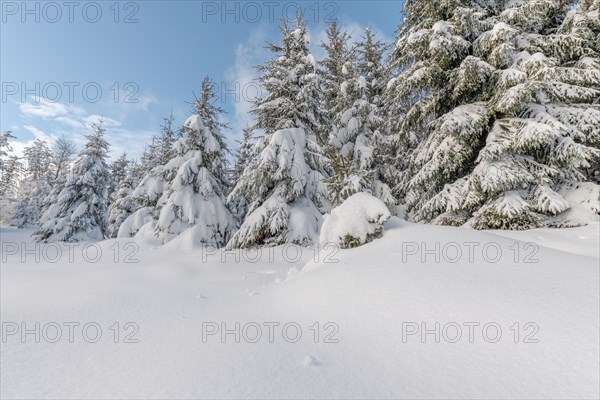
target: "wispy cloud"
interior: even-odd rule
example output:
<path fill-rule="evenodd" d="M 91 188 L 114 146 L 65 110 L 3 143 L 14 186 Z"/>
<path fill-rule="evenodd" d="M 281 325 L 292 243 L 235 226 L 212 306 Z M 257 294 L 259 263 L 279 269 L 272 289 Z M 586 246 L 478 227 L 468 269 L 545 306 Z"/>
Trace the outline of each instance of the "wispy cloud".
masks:
<path fill-rule="evenodd" d="M 29 125 L 24 125 L 24 128 L 34 135 L 35 139 L 44 140 L 44 141 L 48 141 L 52 140 L 52 137 L 39 129 L 33 126 Z"/>
<path fill-rule="evenodd" d="M 107 139 L 111 145 L 111 157 L 117 157 L 125 151 L 132 157 L 137 157 L 143 150 L 145 145 L 154 132 L 137 128 L 127 128 L 122 120 L 110 116 L 91 113 L 81 106 L 68 104 L 54 103 L 42 99 L 38 102 L 21 104 L 19 107 L 23 117 L 27 122 L 21 126 L 12 127 L 16 139 L 11 143 L 16 155 L 22 156 L 25 148 L 31 145 L 36 138 L 51 143 L 59 136 L 65 135 L 73 140 L 79 147 L 83 146 L 86 140 L 84 136 L 90 132 L 89 127 L 92 123 L 97 123 L 102 119 L 104 127 L 107 128 Z M 142 110 L 157 100 L 149 97 L 143 97 L 143 103 L 137 108 Z"/>
<path fill-rule="evenodd" d="M 121 122 L 111 118 L 101 115 L 93 114 L 83 118 L 83 120 L 87 126 L 100 123 L 101 120 L 102 122 L 104 127 L 115 127 L 120 126 L 123 124 Z"/>
<path fill-rule="evenodd" d="M 252 97 L 260 94 L 256 88 L 254 81 L 257 77 L 256 66 L 264 62 L 269 56 L 269 51 L 265 47 L 267 36 L 266 31 L 259 29 L 252 33 L 246 41 L 236 46 L 234 63 L 228 67 L 226 71 L 227 87 L 232 89 L 237 83 L 241 91 L 238 98 L 234 104 L 234 112 L 230 119 L 230 123 L 232 131 L 232 136 L 236 139 L 240 138 L 242 129 L 253 121 L 253 117 L 250 113 L 252 106 Z M 230 143 L 230 147 L 235 147 L 235 143 Z"/>
<path fill-rule="evenodd" d="M 39 102 L 35 103 L 31 103 L 27 102 L 19 105 L 19 108 L 23 115 L 28 116 L 47 118 L 51 118 L 65 115 L 69 113 L 68 107 L 63 104 L 50 102 L 42 98 Z"/>
<path fill-rule="evenodd" d="M 84 124 L 70 117 L 65 116 L 55 117 L 55 121 L 66 126 L 68 126 L 74 128 L 84 128 Z"/>

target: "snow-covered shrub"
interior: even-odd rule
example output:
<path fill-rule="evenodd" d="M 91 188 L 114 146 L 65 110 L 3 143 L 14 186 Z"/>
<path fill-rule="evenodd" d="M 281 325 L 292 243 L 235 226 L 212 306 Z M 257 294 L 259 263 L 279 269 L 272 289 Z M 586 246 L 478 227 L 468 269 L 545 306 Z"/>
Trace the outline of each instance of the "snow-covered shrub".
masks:
<path fill-rule="evenodd" d="M 372 241 L 382 236 L 385 222 L 389 219 L 391 215 L 386 205 L 379 199 L 366 193 L 356 193 L 345 200 L 342 204 L 331 211 L 330 215 L 326 216 L 321 229 L 320 240 L 321 243 L 333 243 L 343 248 L 351 248 L 360 246 Z"/>
<path fill-rule="evenodd" d="M 153 230 L 156 223 L 153 217 L 154 207 L 143 207 L 136 211 L 129 216 L 122 222 L 118 228 L 117 234 L 116 238 L 128 238 L 136 236 L 143 226 L 153 223 Z"/>

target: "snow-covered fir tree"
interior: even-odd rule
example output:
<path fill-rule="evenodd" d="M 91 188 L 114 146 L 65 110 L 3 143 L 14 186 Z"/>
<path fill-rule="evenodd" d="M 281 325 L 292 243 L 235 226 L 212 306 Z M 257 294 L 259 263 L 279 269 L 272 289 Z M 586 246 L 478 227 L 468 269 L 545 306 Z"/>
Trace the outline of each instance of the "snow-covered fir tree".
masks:
<path fill-rule="evenodd" d="M 406 201 L 415 220 L 459 225 L 468 221 L 474 228 L 517 229 L 565 223 L 552 217 L 569 209 L 569 204 L 560 193 L 561 187 L 586 179 L 585 172 L 598 154 L 598 136 L 600 85 L 600 73 L 597 46 L 597 19 L 586 17 L 583 9 L 572 10 L 566 1 L 554 0 L 504 1 L 499 10 L 481 23 L 483 32 L 473 40 L 471 54 L 448 76 L 451 89 L 448 101 L 454 108 L 428 125 L 426 139 L 414 153 L 405 187 Z"/>
<path fill-rule="evenodd" d="M 488 5 L 494 2 L 479 0 L 451 0 L 441 1 L 419 0 L 407 0 L 404 7 L 404 20 L 398 31 L 398 36 L 396 45 L 390 54 L 390 72 L 396 75 L 388 82 L 384 98 L 386 119 L 385 130 L 393 135 L 397 154 L 395 165 L 405 175 L 410 176 L 412 172 L 410 168 L 415 161 L 409 158 L 410 152 L 429 136 L 430 123 L 459 104 L 461 99 L 454 96 L 453 82 L 450 78 L 459 68 L 462 62 L 471 52 L 472 42 L 480 33 L 480 22 L 485 12 L 483 4 Z"/>
<path fill-rule="evenodd" d="M 366 28 L 356 46 L 356 68 L 359 74 L 365 78 L 366 82 L 366 94 L 370 102 L 380 108 L 383 106 L 383 96 L 389 81 L 390 70 L 385 63 L 385 55 L 390 46 L 386 43 L 376 38 L 376 35 L 371 28 Z"/>
<path fill-rule="evenodd" d="M 45 242 L 91 240 L 101 240 L 106 237 L 107 229 L 107 202 L 108 168 L 106 161 L 109 145 L 104 137 L 105 131 L 101 121 L 90 126 L 94 132 L 87 136 L 87 142 L 85 146 L 80 152 L 71 173 L 68 177 L 64 187 L 56 198 L 56 202 L 47 209 L 41 219 L 41 226 L 34 234 L 37 241 Z"/>
<path fill-rule="evenodd" d="M 139 182 L 139 177 L 140 167 L 133 162 L 129 160 L 125 167 L 125 175 L 121 180 L 118 188 L 114 196 L 114 200 L 108 210 L 108 238 L 116 238 L 121 224 L 132 214 L 141 208 L 140 204 L 137 201 L 131 194 Z"/>
<path fill-rule="evenodd" d="M 10 131 L 5 131 L 0 137 L 0 197 L 2 197 L 13 192 L 16 186 L 15 182 L 18 169 L 18 157 L 11 154 L 13 150 L 8 140 L 15 138 Z"/>
<path fill-rule="evenodd" d="M 74 157 L 77 153 L 77 149 L 75 144 L 72 140 L 67 138 L 64 136 L 59 136 L 54 142 L 52 150 L 53 153 L 52 160 L 54 175 L 51 183 L 53 186 L 62 182 L 65 182 L 70 169 L 70 165 Z"/>
<path fill-rule="evenodd" d="M 238 141 L 239 145 L 236 151 L 235 163 L 232 170 L 231 179 L 232 184 L 235 185 L 240 181 L 244 171 L 255 157 L 256 156 L 255 147 L 255 140 L 253 136 L 253 128 L 247 125 L 243 130 L 242 135 L 242 139 Z M 238 201 L 234 204 L 228 204 L 236 220 L 241 223 L 241 222 L 246 214 L 250 202 L 248 198 L 246 198 L 241 196 L 235 199 Z"/>
<path fill-rule="evenodd" d="M 225 156 L 227 149 L 221 129 L 227 126 L 218 119 L 223 110 L 214 105 L 216 95 L 211 81 L 207 76 L 202 84 L 200 97 L 193 104 L 195 114 L 188 118 L 181 129 L 182 138 L 174 144 L 174 157 L 165 165 L 162 173 L 168 184 L 157 204 L 156 213 L 155 235 L 164 243 L 190 229 L 195 243 L 202 243 L 214 245 L 218 247 L 225 245 L 236 228 L 234 219 L 225 203 L 229 184 L 227 174 L 227 164 Z"/>
<path fill-rule="evenodd" d="M 130 215 L 120 224 L 116 237 L 133 237 L 139 232 L 141 228 L 156 220 L 156 206 L 169 182 L 165 173 L 165 166 L 175 155 L 173 147 L 178 134 L 172 130 L 172 124 L 174 120 L 172 115 L 163 119 L 164 123 L 161 127 L 161 133 L 152 137 L 151 144 L 147 146 L 140 159 L 140 164 L 135 166 L 132 174 L 138 177 L 138 181 L 125 202 L 129 206 L 134 207 Z M 148 231 L 153 231 L 153 228 Z"/>
<path fill-rule="evenodd" d="M 24 174 L 24 166 L 19 157 L 13 154 L 9 154 L 3 161 L 2 175 L 0 181 L 0 195 L 5 196 L 12 197 L 16 196 L 17 191 Z"/>
<path fill-rule="evenodd" d="M 378 39 L 370 28 L 366 28 L 360 40 L 356 45 L 357 55 L 357 68 L 359 75 L 364 77 L 366 82 L 365 94 L 367 100 L 373 108 L 373 121 L 378 121 L 373 126 L 374 130 L 371 142 L 373 149 L 373 178 L 372 193 L 393 210 L 397 202 L 392 192 L 392 188 L 398 183 L 398 173 L 394 165 L 394 160 L 396 153 L 392 136 L 386 131 L 385 122 L 385 110 L 383 102 L 385 92 L 389 78 L 389 69 L 385 62 L 385 55 L 390 46 Z"/>
<path fill-rule="evenodd" d="M 11 131 L 7 131 L 0 135 L 0 171 L 4 171 L 4 163 L 5 159 L 9 154 L 12 150 L 12 147 L 10 146 L 9 139 L 14 138 Z"/>
<path fill-rule="evenodd" d="M 178 137 L 177 133 L 173 131 L 172 125 L 174 121 L 173 115 L 163 118 L 164 123 L 161 127 L 161 133 L 153 136 L 149 145 L 145 149 L 140 159 L 140 166 L 145 172 L 149 172 L 154 168 L 161 165 L 165 165 L 173 156 L 173 146 Z"/>
<path fill-rule="evenodd" d="M 9 224 L 14 218 L 16 205 L 17 201 L 16 197 L 20 182 L 23 176 L 23 166 L 19 157 L 13 153 L 13 149 L 10 145 L 9 140 L 14 138 L 9 130 L 0 136 L 0 224 Z"/>
<path fill-rule="evenodd" d="M 50 184 L 55 174 L 52 168 L 52 160 L 53 154 L 48 144 L 44 141 L 37 139 L 31 145 L 26 147 L 24 151 L 24 157 L 27 165 L 24 178 L 21 182 L 17 195 L 18 199 L 14 218 L 11 222 L 11 225 L 21 228 L 31 226 L 35 226 L 39 221 L 43 207 L 44 200 L 50 194 L 51 188 Z"/>
<path fill-rule="evenodd" d="M 376 144 L 381 143 L 381 134 L 379 130 L 383 120 L 378 115 L 379 107 L 371 102 L 366 75 L 360 74 L 352 61 L 348 61 L 342 68 L 342 74 L 345 79 L 340 86 L 337 98 L 340 111 L 334 116 L 334 129 L 330 138 L 330 142 L 334 150 L 331 156 L 334 174 L 328 181 L 330 197 L 334 205 L 339 205 L 346 199 L 356 193 L 366 191 L 382 198 L 387 204 L 393 204 L 394 200 L 389 188 L 380 181 L 376 164 Z"/>
<path fill-rule="evenodd" d="M 349 43 L 351 38 L 350 34 L 342 30 L 337 20 L 333 20 L 326 30 L 326 34 L 327 40 L 321 43 L 321 46 L 325 52 L 325 58 L 319 62 L 319 72 L 321 79 L 321 84 L 323 91 L 323 98 L 324 112 L 326 116 L 326 132 L 323 145 L 328 145 L 329 137 L 334 128 L 333 127 L 335 115 L 341 111 L 339 107 L 342 107 L 338 98 L 341 84 L 345 81 L 345 77 L 342 72 L 345 64 L 355 58 L 354 49 Z"/>
<path fill-rule="evenodd" d="M 126 151 L 121 156 L 111 163 L 109 171 L 108 198 L 108 204 L 110 205 L 114 200 L 120 187 L 122 180 L 126 177 L 128 172 L 128 168 L 130 161 L 127 157 Z"/>
<path fill-rule="evenodd" d="M 260 73 L 259 82 L 268 94 L 265 98 L 257 100 L 252 109 L 257 121 L 255 128 L 261 130 L 264 134 L 257 147 L 259 153 L 246 169 L 229 197 L 229 202 L 234 203 L 241 197 L 249 199 L 251 203 L 244 222 L 228 244 L 227 248 L 243 248 L 264 245 L 276 245 L 285 243 L 310 244 L 317 240 L 323 212 L 329 209 L 325 179 L 326 160 L 317 139 L 324 122 L 323 112 L 319 103 L 319 79 L 315 59 L 308 49 L 309 39 L 305 22 L 298 17 L 295 26 L 284 20 L 281 30 L 283 37 L 281 45 L 270 45 L 274 58 L 258 68 Z"/>
<path fill-rule="evenodd" d="M 74 142 L 64 136 L 59 136 L 54 142 L 52 148 L 52 175 L 49 181 L 51 187 L 48 194 L 41 203 L 39 215 L 43 216 L 49 208 L 51 206 L 56 203 L 61 192 L 63 190 L 70 172 L 73 159 L 77 152 L 76 146 Z"/>
<path fill-rule="evenodd" d="M 141 176 L 139 182 L 134 188 L 128 198 L 128 203 L 138 207 L 120 225 L 118 230 L 117 237 L 122 238 L 132 237 L 138 234 L 141 228 L 155 221 L 156 207 L 159 200 L 163 194 L 168 183 L 164 174 L 164 165 L 160 165 L 156 166 L 149 171 L 146 170 L 147 165 L 140 164 L 138 176 Z M 149 231 L 153 232 L 154 228 L 150 228 Z"/>

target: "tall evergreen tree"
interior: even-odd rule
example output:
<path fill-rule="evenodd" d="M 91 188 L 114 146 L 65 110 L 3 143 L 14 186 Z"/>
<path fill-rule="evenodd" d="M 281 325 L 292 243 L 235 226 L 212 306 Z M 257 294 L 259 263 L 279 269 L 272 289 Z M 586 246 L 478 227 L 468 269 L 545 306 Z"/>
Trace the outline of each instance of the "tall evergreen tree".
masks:
<path fill-rule="evenodd" d="M 319 101 L 319 80 L 315 59 L 308 49 L 308 36 L 305 22 L 298 17 L 294 28 L 285 20 L 280 30 L 283 36 L 281 45 L 269 45 L 274 58 L 258 68 L 260 73 L 259 82 L 268 94 L 265 98 L 257 100 L 252 109 L 257 121 L 256 127 L 265 133 L 258 145 L 259 155 L 246 169 L 229 197 L 229 204 L 242 197 L 252 200 L 247 215 L 242 225 L 228 244 L 227 248 L 242 248 L 263 245 L 276 245 L 286 243 L 308 244 L 316 241 L 321 221 L 321 212 L 328 210 L 327 192 L 323 183 L 326 162 L 317 138 L 323 125 L 324 117 Z"/>
<path fill-rule="evenodd" d="M 340 86 L 345 80 L 343 73 L 343 68 L 346 63 L 353 59 L 354 55 L 354 49 L 350 46 L 349 42 L 351 38 L 350 34 L 342 30 L 338 24 L 337 20 L 333 20 L 326 30 L 327 41 L 321 43 L 321 47 L 324 49 L 326 56 L 319 64 L 319 72 L 321 79 L 321 83 L 323 90 L 323 101 L 324 111 L 326 118 L 326 132 L 323 144 L 327 144 L 330 136 L 333 131 L 333 127 L 335 115 L 340 111 L 340 106 L 338 97 L 340 92 Z"/>
<path fill-rule="evenodd" d="M 190 228 L 195 241 L 218 246 L 224 246 L 231 236 L 235 228 L 234 219 L 225 204 L 229 184 L 227 174 L 227 167 L 225 155 L 227 148 L 221 129 L 227 126 L 218 120 L 223 110 L 214 105 L 216 95 L 211 80 L 207 77 L 203 80 L 200 98 L 193 103 L 195 114 L 188 118 L 181 129 L 182 138 L 176 142 L 174 149 L 174 157 L 165 165 L 163 173 L 168 184 L 157 205 L 157 220 L 154 234 L 165 243 Z"/>
<path fill-rule="evenodd" d="M 333 132 L 330 142 L 334 151 L 331 156 L 334 174 L 328 181 L 330 197 L 334 205 L 339 205 L 347 198 L 358 192 L 365 191 L 371 192 L 380 197 L 388 204 L 393 204 L 394 200 L 387 185 L 381 182 L 377 165 L 376 157 L 380 154 L 376 148 L 381 142 L 382 136 L 379 130 L 382 120 L 379 116 L 379 107 L 371 102 L 369 83 L 366 70 L 363 75 L 354 64 L 359 62 L 348 61 L 342 68 L 345 79 L 340 86 L 337 98 L 340 111 L 335 115 Z M 368 64 L 365 60 L 363 68 L 368 68 Z M 363 54 L 367 52 L 362 48 Z M 375 95 L 373 99 L 377 100 Z"/>
<path fill-rule="evenodd" d="M 370 102 L 380 108 L 383 106 L 383 98 L 389 79 L 390 72 L 388 67 L 385 63 L 385 55 L 390 46 L 384 42 L 376 38 L 375 34 L 370 28 L 366 28 L 360 40 L 356 45 L 356 68 L 360 76 L 364 76 L 366 81 L 366 94 Z"/>
<path fill-rule="evenodd" d="M 600 71 L 598 65 L 597 37 L 590 33 L 595 22 L 574 23 L 584 11 L 570 9 L 568 2 L 558 0 L 504 1 L 498 12 L 483 22 L 484 32 L 473 41 L 472 52 L 449 77 L 451 105 L 455 107 L 429 124 L 428 136 L 411 158 L 412 166 L 405 188 L 407 203 L 415 219 L 439 223 L 462 224 L 468 221 L 476 228 L 521 229 L 556 223 L 553 216 L 569 209 L 569 204 L 559 193 L 561 186 L 586 179 L 584 173 L 590 162 L 598 153 L 598 136 L 600 85 Z"/>
<path fill-rule="evenodd" d="M 411 177 L 412 165 L 418 161 L 409 157 L 413 150 L 429 136 L 431 128 L 431 122 L 447 112 L 460 103 L 461 99 L 456 97 L 454 89 L 454 81 L 449 78 L 456 74 L 462 62 L 471 52 L 472 42 L 482 30 L 481 22 L 487 9 L 494 1 L 474 0 L 449 0 L 441 1 L 419 0 L 407 0 L 404 9 L 404 21 L 398 31 L 397 43 L 390 55 L 390 70 L 397 74 L 388 83 L 384 98 L 386 119 L 385 130 L 393 135 L 397 157 L 394 163 L 403 174 L 399 179 Z M 399 195 L 404 194 L 399 190 Z"/>
<path fill-rule="evenodd" d="M 72 171 L 56 200 L 45 212 L 41 220 L 41 226 L 34 234 L 37 241 L 45 242 L 91 240 L 101 240 L 106 237 L 107 229 L 107 202 L 108 168 L 106 161 L 109 145 L 104 137 L 105 131 L 101 122 L 90 125 L 94 132 L 87 136 L 88 141 L 79 154 Z"/>

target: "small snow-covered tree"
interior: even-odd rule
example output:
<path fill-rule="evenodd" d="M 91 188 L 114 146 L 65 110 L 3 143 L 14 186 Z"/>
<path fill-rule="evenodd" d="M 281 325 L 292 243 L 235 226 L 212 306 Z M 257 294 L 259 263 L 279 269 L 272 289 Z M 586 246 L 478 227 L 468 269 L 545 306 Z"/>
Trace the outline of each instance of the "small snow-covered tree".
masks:
<path fill-rule="evenodd" d="M 7 157 L 12 150 L 12 148 L 9 143 L 9 139 L 14 138 L 11 131 L 7 131 L 0 135 L 0 171 L 4 171 L 4 165 L 5 157 Z"/>
<path fill-rule="evenodd" d="M 109 176 L 108 195 L 108 202 L 110 206 L 116 197 L 119 188 L 122 180 L 127 176 L 128 171 L 127 170 L 130 162 L 125 151 L 121 156 L 114 161 L 110 166 Z"/>
<path fill-rule="evenodd" d="M 256 155 L 253 131 L 251 127 L 248 126 L 243 129 L 242 140 L 238 142 L 239 146 L 236 153 L 235 163 L 232 172 L 232 184 L 235 185 L 239 182 L 245 170 Z M 229 206 L 234 216 L 238 222 L 241 222 L 246 214 L 250 202 L 248 198 L 241 196 L 237 198 L 235 204 L 230 202 Z"/>
<path fill-rule="evenodd" d="M 16 205 L 17 201 L 16 197 L 18 188 L 23 176 L 23 166 L 21 160 L 17 155 L 11 154 L 13 150 L 8 140 L 14 138 L 9 130 L 0 136 L 0 224 L 9 224 L 14 218 L 16 211 Z"/>
<path fill-rule="evenodd" d="M 52 152 L 47 143 L 37 138 L 31 145 L 25 148 L 24 154 L 27 165 L 25 172 L 25 176 L 20 185 L 17 196 L 18 198 L 15 216 L 11 223 L 11 225 L 21 228 L 30 226 L 34 226 L 38 224 L 43 207 L 43 202 L 51 190 L 50 182 L 54 175 L 52 168 Z"/>
<path fill-rule="evenodd" d="M 136 200 L 132 195 L 133 190 L 139 182 L 139 166 L 132 161 L 128 161 L 125 170 L 125 176 L 121 180 L 113 201 L 108 210 L 108 238 L 116 238 L 121 224 L 132 214 L 141 208 L 140 204 Z"/>
<path fill-rule="evenodd" d="M 127 199 L 127 203 L 132 205 L 135 209 L 118 227 L 117 237 L 122 238 L 132 237 L 138 234 L 141 228 L 151 222 L 155 221 L 156 207 L 159 200 L 163 194 L 168 183 L 164 174 L 164 165 L 157 165 L 148 172 L 145 166 L 141 163 L 138 174 L 141 178 L 130 194 Z M 153 227 L 150 231 L 154 231 Z"/>
<path fill-rule="evenodd" d="M 178 135 L 171 127 L 174 120 L 172 115 L 163 119 L 164 123 L 161 127 L 161 133 L 152 137 L 150 145 L 145 148 L 140 160 L 140 164 L 135 166 L 132 174 L 138 177 L 136 184 L 124 203 L 132 207 L 131 213 L 118 227 L 117 237 L 134 237 L 142 227 L 156 220 L 157 216 L 156 206 L 169 182 L 165 172 L 165 166 L 175 155 L 173 146 Z M 153 228 L 148 231 L 154 232 Z"/>
<path fill-rule="evenodd" d="M 178 135 L 173 131 L 172 126 L 174 119 L 173 115 L 163 118 L 164 123 L 161 127 L 161 133 L 153 136 L 149 145 L 145 149 L 140 160 L 140 167 L 147 173 L 157 166 L 164 165 L 173 157 L 173 146 L 178 137 Z"/>
<path fill-rule="evenodd" d="M 200 98 L 193 102 L 195 114 L 188 118 L 181 129 L 182 137 L 175 143 L 174 152 L 175 156 L 164 166 L 163 174 L 168 184 L 157 205 L 157 220 L 154 234 L 164 243 L 179 235 L 188 229 L 193 231 L 192 236 L 196 242 L 214 245 L 218 247 L 224 246 L 231 236 L 235 228 L 234 219 L 225 204 L 229 183 L 227 177 L 227 167 L 225 155 L 227 148 L 221 130 L 227 126 L 218 120 L 223 110 L 213 104 L 216 96 L 212 83 L 207 76 L 203 81 Z"/>
<path fill-rule="evenodd" d="M 24 174 L 24 166 L 19 157 L 15 155 L 8 155 L 3 163 L 3 168 L 0 182 L 1 188 L 0 196 L 5 196 L 12 197 L 16 196 L 17 191 L 21 180 Z"/>
<path fill-rule="evenodd" d="M 50 186 L 50 190 L 46 197 L 41 202 L 39 214 L 41 218 L 51 206 L 57 202 L 59 196 L 65 185 L 70 172 L 73 159 L 77 152 L 75 144 L 71 139 L 61 136 L 54 141 L 52 148 L 52 175 L 49 179 Z"/>
<path fill-rule="evenodd" d="M 53 152 L 52 160 L 54 173 L 51 183 L 53 186 L 64 182 L 70 169 L 70 165 L 74 157 L 77 153 L 76 145 L 72 140 L 67 138 L 64 136 L 59 136 L 54 142 L 52 150 Z"/>
<path fill-rule="evenodd" d="M 283 36 L 281 45 L 269 45 L 275 57 L 259 68 L 259 82 L 268 94 L 265 98 L 257 100 L 252 109 L 257 121 L 255 128 L 262 130 L 264 134 L 257 147 L 259 153 L 246 169 L 229 197 L 229 203 L 234 203 L 241 197 L 249 199 L 251 203 L 244 222 L 228 244 L 227 248 L 243 248 L 264 245 L 276 245 L 285 243 L 308 244 L 317 241 L 322 212 L 328 210 L 327 192 L 324 183 L 326 162 L 317 138 L 324 120 L 319 101 L 319 81 L 315 59 L 307 48 L 309 40 L 305 22 L 298 17 L 294 28 L 285 20 L 281 29 Z"/>
<path fill-rule="evenodd" d="M 173 131 L 172 124 L 173 126 L 174 118 L 172 114 L 167 117 L 163 118 L 164 123 L 161 127 L 161 134 L 156 137 L 155 147 L 153 148 L 156 158 L 156 165 L 166 165 L 174 155 L 173 153 L 174 149 L 174 145 L 178 137 L 177 133 Z"/>
<path fill-rule="evenodd" d="M 234 167 L 232 173 L 232 177 L 233 183 L 236 183 L 240 178 L 242 176 L 243 172 L 252 160 L 255 155 L 255 151 L 254 150 L 255 146 L 253 134 L 253 129 L 247 125 L 243 130 L 242 135 L 242 139 L 238 143 L 239 145 L 235 155 L 235 162 Z"/>
<path fill-rule="evenodd" d="M 1 198 L 7 194 L 12 194 L 16 187 L 15 182 L 18 170 L 18 156 L 9 154 L 13 151 L 8 140 L 15 138 L 10 131 L 6 131 L 4 134 L 0 135 L 0 196 Z"/>
<path fill-rule="evenodd" d="M 106 161 L 109 145 L 104 136 L 105 130 L 102 126 L 102 121 L 91 125 L 93 132 L 87 136 L 88 141 L 85 146 L 80 152 L 71 173 L 68 177 L 64 187 L 58 195 L 55 202 L 45 212 L 41 220 L 41 226 L 34 234 L 37 241 L 45 242 L 91 240 L 101 240 L 106 237 L 107 227 L 107 202 L 108 168 Z"/>

